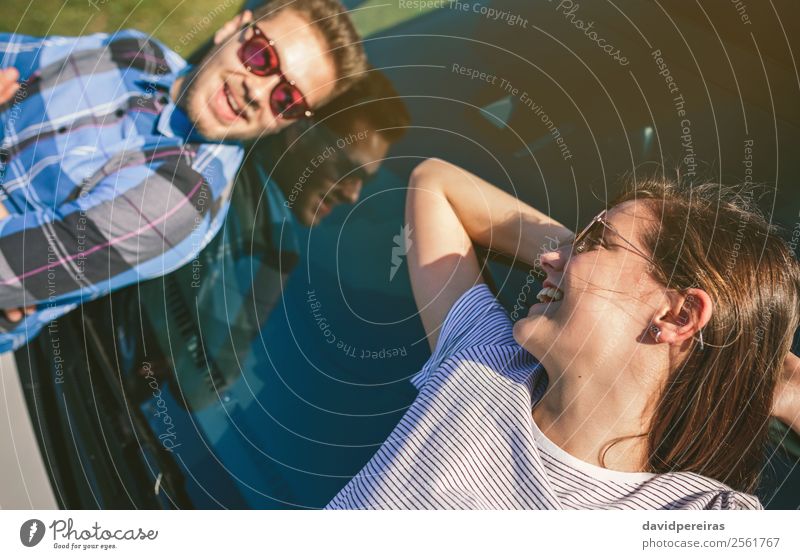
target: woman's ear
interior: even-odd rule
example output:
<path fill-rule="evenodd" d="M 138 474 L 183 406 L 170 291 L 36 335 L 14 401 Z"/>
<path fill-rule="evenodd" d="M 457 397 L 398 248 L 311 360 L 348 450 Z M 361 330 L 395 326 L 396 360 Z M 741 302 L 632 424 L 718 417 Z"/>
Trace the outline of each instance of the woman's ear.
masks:
<path fill-rule="evenodd" d="M 252 12 L 248 10 L 244 10 L 233 18 L 222 25 L 222 27 L 215 32 L 213 40 L 215 45 L 218 45 L 229 39 L 240 30 L 242 26 L 253 20 Z"/>
<path fill-rule="evenodd" d="M 711 318 L 713 310 L 713 304 L 709 295 L 703 289 L 691 288 L 681 292 L 670 290 L 666 293 L 668 301 L 660 310 L 652 322 L 660 331 L 659 341 L 670 344 L 680 344 L 694 337 L 704 328 Z"/>

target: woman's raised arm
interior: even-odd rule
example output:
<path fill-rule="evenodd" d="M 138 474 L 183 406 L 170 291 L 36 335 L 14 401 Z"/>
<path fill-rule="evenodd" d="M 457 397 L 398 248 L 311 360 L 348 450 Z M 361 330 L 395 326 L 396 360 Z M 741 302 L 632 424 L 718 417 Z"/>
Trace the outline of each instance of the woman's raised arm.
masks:
<path fill-rule="evenodd" d="M 543 248 L 566 240 L 573 233 L 561 224 L 469 172 L 438 159 L 430 159 L 419 165 L 412 173 L 406 201 L 406 223 L 411 240 L 407 255 L 413 293 L 432 350 L 435 346 L 441 325 L 453 304 L 467 290 L 481 281 L 481 272 L 472 243 L 477 244 L 533 264 Z"/>

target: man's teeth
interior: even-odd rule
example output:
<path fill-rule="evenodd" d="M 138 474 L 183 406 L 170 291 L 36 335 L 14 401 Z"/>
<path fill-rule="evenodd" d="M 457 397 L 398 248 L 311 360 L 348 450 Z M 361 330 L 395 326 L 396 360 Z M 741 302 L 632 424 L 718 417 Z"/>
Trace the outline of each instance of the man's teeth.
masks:
<path fill-rule="evenodd" d="M 231 93 L 229 89 L 226 88 L 226 92 L 225 92 L 229 103 L 233 109 L 237 114 L 241 112 L 241 110 L 238 104 Z"/>
<path fill-rule="evenodd" d="M 563 293 L 560 289 L 552 287 L 544 287 L 537 295 L 537 299 L 539 302 L 546 303 L 552 302 L 559 301 L 563 299 Z"/>

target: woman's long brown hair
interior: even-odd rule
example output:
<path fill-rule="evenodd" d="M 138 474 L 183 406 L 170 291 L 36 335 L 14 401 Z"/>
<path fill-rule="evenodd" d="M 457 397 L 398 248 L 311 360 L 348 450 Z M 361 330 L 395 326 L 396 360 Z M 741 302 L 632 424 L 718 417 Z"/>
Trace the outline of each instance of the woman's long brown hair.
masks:
<path fill-rule="evenodd" d="M 713 315 L 702 331 L 705 347 L 701 349 L 696 339 L 683 362 L 674 363 L 657 401 L 648 436 L 648 469 L 653 472 L 689 471 L 722 481 L 736 490 L 752 492 L 757 485 L 764 461 L 773 392 L 800 315 L 800 266 L 790 247 L 758 210 L 753 189 L 721 187 L 713 184 L 682 186 L 657 178 L 631 185 L 614 203 L 644 199 L 659 223 L 645 232 L 639 240 L 654 258 L 653 276 L 668 288 L 680 291 L 693 287 L 706 291 L 713 301 Z"/>

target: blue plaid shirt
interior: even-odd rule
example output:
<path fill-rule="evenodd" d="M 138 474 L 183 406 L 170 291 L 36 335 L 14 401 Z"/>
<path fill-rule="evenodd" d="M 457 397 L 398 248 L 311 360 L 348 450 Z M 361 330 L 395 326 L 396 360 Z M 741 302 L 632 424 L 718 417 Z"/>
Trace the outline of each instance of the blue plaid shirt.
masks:
<path fill-rule="evenodd" d="M 217 233 L 228 210 L 233 181 L 244 154 L 238 143 L 209 142 L 196 134 L 184 112 L 170 98 L 169 89 L 179 75 L 189 69 L 185 60 L 142 32 L 127 30 L 112 35 L 96 34 L 83 37 L 34 37 L 0 34 L 1 68 L 16 67 L 20 75 L 20 87 L 14 98 L 0 106 L 0 201 L 12 215 L 0 220 L 0 309 L 37 305 L 36 313 L 15 324 L 0 316 L 0 351 L 8 351 L 25 343 L 53 319 L 81 304 L 118 288 L 170 272 L 191 260 Z"/>

